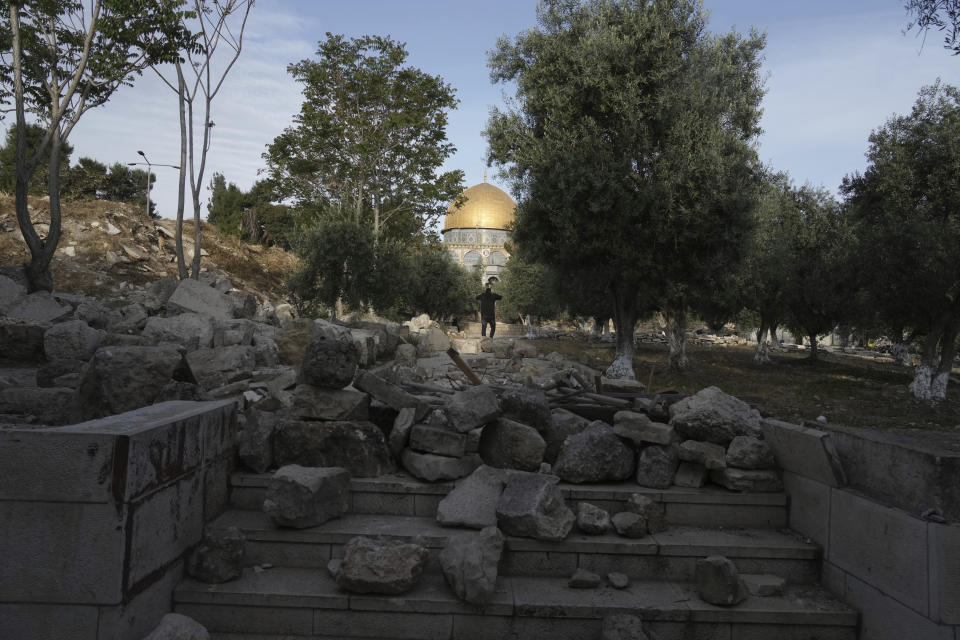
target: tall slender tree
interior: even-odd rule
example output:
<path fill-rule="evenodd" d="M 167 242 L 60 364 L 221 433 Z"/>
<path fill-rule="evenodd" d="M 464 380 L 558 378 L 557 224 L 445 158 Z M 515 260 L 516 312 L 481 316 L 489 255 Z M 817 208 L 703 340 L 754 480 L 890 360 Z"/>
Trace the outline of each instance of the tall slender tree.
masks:
<path fill-rule="evenodd" d="M 193 11 L 183 16 L 182 29 L 193 31 L 196 46 L 185 49 L 185 60 L 175 60 L 173 72 L 165 75 L 157 64 L 152 67 L 167 86 L 177 94 L 180 128 L 181 148 L 175 238 L 175 250 L 180 278 L 199 278 L 202 238 L 200 221 L 201 213 L 201 192 L 207 156 L 212 140 L 212 131 L 215 124 L 211 117 L 212 103 L 241 53 L 245 29 L 254 0 L 188 0 Z M 189 271 L 185 259 L 183 241 L 183 228 L 186 184 L 188 176 L 194 224 L 193 256 Z M 227 52 L 221 61 L 218 50 Z"/>
<path fill-rule="evenodd" d="M 50 265 L 61 234 L 60 178 L 61 152 L 73 129 L 84 113 L 105 103 L 121 85 L 128 84 L 150 64 L 176 60 L 181 49 L 190 39 L 180 24 L 184 14 L 181 0 L 66 0 L 22 1 L 2 0 L 0 4 L 0 38 L 9 45 L 0 49 L 0 84 L 13 101 L 12 107 L 16 114 L 17 144 L 15 204 L 19 227 L 31 254 L 26 273 L 30 290 L 53 290 L 53 280 Z M 48 168 L 48 190 L 50 213 L 49 233 L 42 238 L 35 228 L 27 208 L 29 181 L 44 160 Z M 31 114 L 45 130 L 33 153 L 28 154 L 27 113 Z"/>
<path fill-rule="evenodd" d="M 654 300 L 661 304 L 671 322 L 671 366 L 686 367 L 683 335 L 689 301 L 714 285 L 713 274 L 735 267 L 750 226 L 750 215 L 759 182 L 752 142 L 758 133 L 762 92 L 759 70 L 763 35 L 708 34 L 702 3 L 696 0 L 547 0 L 538 6 L 538 26 L 512 39 L 502 38 L 489 58 L 494 81 L 517 82 L 516 109 L 494 112 L 486 129 L 492 160 L 506 167 L 519 198 L 515 242 L 529 247 L 532 257 L 564 270 L 583 268 L 598 274 L 596 285 L 609 291 L 617 330 L 617 356 L 607 375 L 632 378 L 633 329 L 642 307 Z"/>

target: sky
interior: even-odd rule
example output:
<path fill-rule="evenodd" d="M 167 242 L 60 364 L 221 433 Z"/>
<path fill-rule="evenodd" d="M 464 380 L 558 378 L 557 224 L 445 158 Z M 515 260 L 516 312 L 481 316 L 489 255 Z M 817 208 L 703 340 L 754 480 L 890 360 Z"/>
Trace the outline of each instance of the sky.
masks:
<path fill-rule="evenodd" d="M 908 20 L 901 0 L 705 0 L 711 32 L 748 31 L 752 26 L 767 33 L 763 70 L 766 90 L 758 149 L 760 159 L 778 171 L 787 171 L 796 183 L 822 186 L 836 193 L 844 176 L 864 169 L 869 134 L 893 115 L 909 112 L 921 87 L 942 78 L 947 83 L 960 85 L 960 59 L 942 48 L 940 34 L 933 32 L 925 40 L 915 32 L 904 33 Z M 261 156 L 269 143 L 292 122 L 302 103 L 301 88 L 286 71 L 288 64 L 314 57 L 318 42 L 329 32 L 348 36 L 387 35 L 407 44 L 409 64 L 440 77 L 456 89 L 459 106 L 449 117 L 448 138 L 457 149 L 444 168 L 464 170 L 466 187 L 484 181 L 486 144 L 482 135 L 491 107 L 504 105 L 504 87 L 490 83 L 487 55 L 501 35 L 511 37 L 536 25 L 534 0 L 347 0 L 258 0 L 251 14 L 241 56 L 212 105 L 213 137 L 202 184 L 207 185 L 215 171 L 246 191 L 266 166 Z M 107 104 L 84 115 L 71 136 L 73 163 L 85 155 L 108 164 L 142 162 L 141 150 L 153 165 L 179 163 L 179 129 L 176 94 L 149 70 L 131 87 L 123 87 Z M 151 195 L 162 217 L 175 218 L 177 170 L 155 165 L 156 181 Z M 490 169 L 488 181 L 509 190 Z M 206 188 L 201 210 L 206 217 Z"/>

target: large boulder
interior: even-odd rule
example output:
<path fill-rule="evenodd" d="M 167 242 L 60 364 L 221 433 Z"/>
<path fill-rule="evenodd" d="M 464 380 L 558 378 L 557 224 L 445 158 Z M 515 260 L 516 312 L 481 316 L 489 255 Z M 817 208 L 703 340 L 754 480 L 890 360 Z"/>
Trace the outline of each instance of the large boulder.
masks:
<path fill-rule="evenodd" d="M 615 435 L 611 426 L 601 421 L 595 421 L 579 434 L 569 436 L 564 443 L 554 465 L 553 470 L 562 480 L 575 483 L 621 481 L 630 477 L 634 471 L 634 452 Z"/>
<path fill-rule="evenodd" d="M 545 442 L 535 428 L 505 418 L 501 418 L 495 422 L 484 427 L 481 434 L 479 445 L 479 453 L 485 464 L 495 467 L 528 471 L 538 471 L 542 462 L 546 446 Z"/>
<path fill-rule="evenodd" d="M 0 361 L 6 360 L 21 364 L 42 361 L 44 357 L 44 348 L 43 337 L 50 325 L 46 323 L 32 322 L 10 319 L 0 315 Z"/>
<path fill-rule="evenodd" d="M 494 526 L 489 526 L 476 533 L 449 539 L 439 558 L 441 568 L 448 583 L 458 597 L 472 604 L 484 604 L 494 597 L 500 559 L 504 545 L 504 535 Z"/>
<path fill-rule="evenodd" d="M 294 464 L 284 466 L 277 470 L 268 483 L 262 509 L 278 527 L 305 528 L 316 526 L 346 513 L 349 509 L 350 495 L 350 475 L 347 470 L 339 467 L 307 467 Z"/>
<path fill-rule="evenodd" d="M 542 390 L 526 387 L 509 387 L 501 394 L 500 405 L 503 416 L 533 427 L 538 431 L 542 433 L 549 430 L 552 425 L 553 420 L 549 403 L 546 395 Z"/>
<path fill-rule="evenodd" d="M 141 334 L 159 342 L 167 342 L 179 344 L 190 350 L 201 348 L 210 348 L 213 344 L 215 325 L 214 319 L 210 316 L 191 312 L 168 317 L 155 316 L 148 318 Z"/>
<path fill-rule="evenodd" d="M 186 360 L 192 374 L 197 383 L 206 390 L 215 389 L 237 381 L 250 378 L 256 366 L 255 350 L 251 346 L 229 346 L 220 348 L 200 349 L 186 353 Z"/>
<path fill-rule="evenodd" d="M 47 329 L 43 338 L 45 354 L 49 360 L 64 360 L 68 359 L 85 361 L 90 359 L 98 348 L 102 334 L 82 320 L 74 320 L 56 324 Z"/>
<path fill-rule="evenodd" d="M 477 529 L 495 526 L 497 522 L 496 507 L 510 474 L 503 469 L 482 465 L 458 483 L 438 504 L 436 518 L 441 526 L 459 526 Z"/>
<path fill-rule="evenodd" d="M 181 281 L 166 302 L 167 310 L 174 312 L 192 312 L 222 319 L 230 319 L 234 317 L 235 305 L 231 299 L 216 289 L 201 281 L 188 278 Z"/>
<path fill-rule="evenodd" d="M 641 450 L 637 464 L 636 480 L 638 485 L 659 489 L 664 489 L 672 487 L 680 461 L 677 444 L 669 445 L 648 445 Z"/>
<path fill-rule="evenodd" d="M 544 460 L 550 464 L 554 464 L 567 437 L 581 432 L 590 425 L 590 420 L 565 409 L 556 408 L 551 411 L 552 421 L 548 428 L 541 432 L 546 444 Z"/>
<path fill-rule="evenodd" d="M 359 362 L 359 354 L 355 344 L 347 338 L 329 337 L 325 335 L 317 335 L 312 337 L 302 356 L 300 372 L 300 381 L 314 386 L 337 389 L 342 389 L 352 382 L 357 370 Z"/>
<path fill-rule="evenodd" d="M 354 593 L 373 593 L 391 595 L 397 595 L 407 592 L 416 586 L 422 574 L 428 558 L 428 551 L 423 546 L 411 543 L 391 542 L 359 536 L 350 540 L 344 547 L 344 555 L 335 574 L 335 581 L 340 588 Z"/>
<path fill-rule="evenodd" d="M 373 423 L 362 421 L 358 422 L 344 421 L 321 422 L 285 420 L 278 425 L 274 435 L 274 461 L 279 465 L 296 464 L 313 467 L 344 467 L 355 477 L 376 477 L 394 470 L 383 432 Z"/>
<path fill-rule="evenodd" d="M 568 535 L 575 521 L 575 515 L 566 505 L 558 485 L 559 477 L 537 473 L 515 472 L 509 478 L 497 504 L 496 512 L 499 528 L 507 535 L 532 538 L 549 541 L 561 541 Z"/>
<path fill-rule="evenodd" d="M 4 275 L 0 275 L 0 315 L 4 315 L 6 311 L 27 295 L 26 287 L 12 279 Z"/>
<path fill-rule="evenodd" d="M 83 399 L 82 412 L 84 419 L 92 419 L 121 413 L 152 404 L 172 377 L 182 358 L 178 350 L 172 347 L 131 346 L 127 347 L 102 347 L 98 349 L 82 374 L 78 388 L 79 397 Z"/>
<path fill-rule="evenodd" d="M 449 399 L 445 408 L 449 422 L 458 432 L 465 433 L 497 419 L 501 414 L 500 404 L 494 390 L 486 385 L 478 385 L 453 394 Z"/>
<path fill-rule="evenodd" d="M 225 530 L 210 530 L 206 531 L 199 545 L 191 552 L 187 562 L 187 573 L 196 580 L 211 584 L 218 584 L 239 578 L 242 573 L 245 537 L 237 527 L 230 527 Z"/>
<path fill-rule="evenodd" d="M 735 436 L 727 449 L 725 457 L 726 465 L 731 467 L 754 470 L 759 469 L 770 469 L 775 467 L 775 458 L 772 450 L 765 440 L 744 436 Z"/>
<path fill-rule="evenodd" d="M 762 433 L 759 413 L 744 402 L 725 393 L 717 387 L 708 387 L 671 405 L 669 409 L 670 423 L 682 438 L 710 442 L 726 447 L 736 435 L 740 434 L 762 439 Z"/>
<path fill-rule="evenodd" d="M 27 295 L 18 297 L 9 305 L 4 314 L 8 319 L 21 321 L 29 323 L 44 323 L 61 321 L 70 315 L 74 311 L 70 304 L 63 304 L 51 293 L 44 291 L 39 291 Z"/>

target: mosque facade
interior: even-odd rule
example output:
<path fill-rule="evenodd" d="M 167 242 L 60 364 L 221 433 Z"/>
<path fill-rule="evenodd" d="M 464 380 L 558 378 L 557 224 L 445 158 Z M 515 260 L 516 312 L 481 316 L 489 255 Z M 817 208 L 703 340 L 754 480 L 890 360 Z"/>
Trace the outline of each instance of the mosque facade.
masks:
<path fill-rule="evenodd" d="M 506 192 L 484 181 L 465 190 L 458 199 L 449 205 L 442 229 L 443 240 L 455 262 L 468 269 L 481 265 L 485 283 L 498 281 L 510 255 L 505 246 L 512 234 L 509 228 L 514 219 L 516 204 Z"/>

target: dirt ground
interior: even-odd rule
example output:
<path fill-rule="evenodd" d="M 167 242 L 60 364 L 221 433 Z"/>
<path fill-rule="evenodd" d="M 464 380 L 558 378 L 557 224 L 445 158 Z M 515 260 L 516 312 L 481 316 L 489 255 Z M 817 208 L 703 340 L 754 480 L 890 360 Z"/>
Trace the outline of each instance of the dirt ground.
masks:
<path fill-rule="evenodd" d="M 688 345 L 691 367 L 682 373 L 667 370 L 667 350 L 665 345 L 640 344 L 635 353 L 634 368 L 638 378 L 652 391 L 673 390 L 683 393 L 693 393 L 707 386 L 718 386 L 727 393 L 748 398 L 763 414 L 798 423 L 824 416 L 829 422 L 848 426 L 881 428 L 930 429 L 960 433 L 960 395 L 958 376 L 954 375 L 948 388 L 947 400 L 934 407 L 915 400 L 907 389 L 913 375 L 913 368 L 844 354 L 821 351 L 819 362 L 811 362 L 805 353 L 773 352 L 768 366 L 753 363 L 754 346 L 745 345 Z M 543 339 L 535 342 L 542 354 L 555 351 L 596 367 L 603 367 L 613 360 L 614 350 L 611 344 L 558 339 Z"/>

